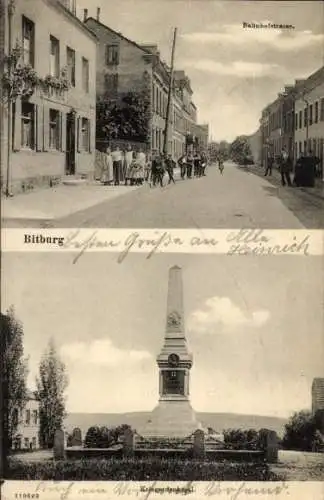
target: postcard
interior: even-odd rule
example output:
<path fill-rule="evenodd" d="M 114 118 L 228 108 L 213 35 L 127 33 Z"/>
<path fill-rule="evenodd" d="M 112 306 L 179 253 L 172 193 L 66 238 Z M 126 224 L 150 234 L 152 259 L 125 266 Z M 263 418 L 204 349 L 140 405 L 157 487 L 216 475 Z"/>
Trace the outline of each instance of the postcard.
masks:
<path fill-rule="evenodd" d="M 1 265 L 0 497 L 9 500 L 76 500 L 80 498 L 190 498 L 211 497 L 230 500 L 324 498 L 324 251 L 324 14 L 322 2 L 211 0 L 121 0 L 114 2 L 82 0 L 0 0 L 0 63 Z"/>

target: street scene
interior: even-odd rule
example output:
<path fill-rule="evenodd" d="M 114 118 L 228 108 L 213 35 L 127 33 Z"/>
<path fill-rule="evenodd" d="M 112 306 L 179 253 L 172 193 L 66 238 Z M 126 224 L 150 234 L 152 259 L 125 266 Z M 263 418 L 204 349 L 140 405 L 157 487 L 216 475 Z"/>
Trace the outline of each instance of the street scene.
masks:
<path fill-rule="evenodd" d="M 1 88 L 1 152 L 2 214 L 4 227 L 196 227 L 220 228 L 227 227 L 300 228 L 323 229 L 324 87 L 322 4 L 318 2 L 297 3 L 292 10 L 286 3 L 246 3 L 238 10 L 235 2 L 205 2 L 203 14 L 194 2 L 184 14 L 181 2 L 175 2 L 172 10 L 166 0 L 155 0 L 154 14 L 139 20 L 138 11 L 146 12 L 145 0 L 134 3 L 126 0 L 110 5 L 98 0 L 97 5 L 87 0 L 30 0 L 1 0 L 3 42 L 0 48 L 4 71 Z"/>
<path fill-rule="evenodd" d="M 323 266 L 321 257 L 282 256 L 264 258 L 217 255 L 160 254 L 147 261 L 143 255 L 132 254 L 120 265 L 115 254 L 85 254 L 74 266 L 68 254 L 12 252 L 3 255 L 3 310 L 1 325 L 7 340 L 1 351 L 3 366 L 11 370 L 7 389 L 12 395 L 5 410 L 8 433 L 5 478 L 68 481 L 90 480 L 249 481 L 324 481 L 323 445 L 324 390 L 322 326 Z"/>

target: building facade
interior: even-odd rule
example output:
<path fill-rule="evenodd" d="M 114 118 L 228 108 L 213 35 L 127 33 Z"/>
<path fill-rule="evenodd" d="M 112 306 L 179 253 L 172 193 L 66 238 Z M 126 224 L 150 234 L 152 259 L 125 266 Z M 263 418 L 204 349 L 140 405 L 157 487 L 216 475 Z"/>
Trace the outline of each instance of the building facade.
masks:
<path fill-rule="evenodd" d="M 25 407 L 22 411 L 17 411 L 14 418 L 17 418 L 17 428 L 13 440 L 13 449 L 20 450 L 20 449 L 31 450 L 40 449 L 40 432 L 39 409 L 39 402 L 36 398 L 33 392 L 28 390 L 27 393 L 27 399 Z"/>
<path fill-rule="evenodd" d="M 3 98 L 3 139 L 1 143 L 1 165 L 2 183 L 13 192 L 26 191 L 37 185 L 52 185 L 57 182 L 66 174 L 90 176 L 94 171 L 95 145 L 95 83 L 96 37 L 73 13 L 74 3 L 54 0 L 35 0 L 31 2 L 16 0 L 12 2 L 5 0 L 4 17 L 5 36 L 2 55 L 9 55 L 15 47 L 17 41 L 21 47 L 20 63 L 25 67 L 30 65 L 34 70 L 38 82 L 32 95 L 17 98 L 9 104 Z"/>
<path fill-rule="evenodd" d="M 256 165 L 260 165 L 262 161 L 262 133 L 261 126 L 255 133 L 247 137 L 253 159 L 254 164 Z"/>
<path fill-rule="evenodd" d="M 112 99 L 121 100 L 128 92 L 146 92 L 150 103 L 150 108 L 147 119 L 148 137 L 142 145 L 149 151 L 157 151 L 162 153 L 164 148 L 168 99 L 170 80 L 170 69 L 161 58 L 157 45 L 137 43 L 127 38 L 122 34 L 103 24 L 99 18 L 87 17 L 88 11 L 84 12 L 84 21 L 87 27 L 94 32 L 99 42 L 97 48 L 97 98 L 108 101 Z M 185 151 L 188 136 L 195 135 L 201 144 L 207 147 L 208 137 L 208 126 L 197 126 L 197 112 L 196 107 L 192 101 L 192 91 L 189 79 L 183 71 L 174 71 L 173 86 L 171 97 L 167 144 L 168 153 L 171 153 L 174 159 L 179 158 Z M 108 138 L 101 134 L 101 130 L 97 130 L 97 146 L 100 150 L 103 143 L 108 144 Z M 137 141 L 125 140 L 125 142 L 133 143 Z"/>
<path fill-rule="evenodd" d="M 294 156 L 296 160 L 302 153 L 310 151 L 320 159 L 319 172 L 324 180 L 324 174 L 323 170 L 324 162 L 324 66 L 323 66 L 300 84 L 296 94 L 295 107 L 295 118 L 294 123 L 295 127 L 294 138 Z"/>
<path fill-rule="evenodd" d="M 95 19 L 91 17 L 84 20 L 87 27 L 96 34 L 99 42 L 97 48 L 97 98 L 109 101 L 114 98 L 117 102 L 130 92 L 146 92 L 150 103 L 150 111 L 147 126 L 149 130 L 148 138 L 143 140 L 143 145 L 146 149 L 162 151 L 163 147 L 168 90 L 168 72 L 160 57 L 157 46 L 151 45 L 140 45 L 100 22 L 100 18 Z M 97 129 L 97 148 L 101 149 L 103 143 L 107 144 L 108 139 Z"/>

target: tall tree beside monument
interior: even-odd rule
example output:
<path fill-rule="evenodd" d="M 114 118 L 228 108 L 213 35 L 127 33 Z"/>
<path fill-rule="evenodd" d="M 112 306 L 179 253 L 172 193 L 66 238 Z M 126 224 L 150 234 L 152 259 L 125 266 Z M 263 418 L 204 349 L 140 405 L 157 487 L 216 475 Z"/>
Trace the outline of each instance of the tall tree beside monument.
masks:
<path fill-rule="evenodd" d="M 6 314 L 1 314 L 1 364 L 2 390 L 4 401 L 4 427 L 8 442 L 8 446 L 11 447 L 13 438 L 18 424 L 18 412 L 23 409 L 26 403 L 26 381 L 28 373 L 28 359 L 24 357 L 23 338 L 24 335 L 22 323 L 15 317 L 14 307 L 10 307 Z"/>
<path fill-rule="evenodd" d="M 62 429 L 64 419 L 66 415 L 65 406 L 65 393 L 68 383 L 68 379 L 66 371 L 66 366 L 60 358 L 53 340 L 50 340 L 49 344 L 40 362 L 39 369 L 39 374 L 36 380 L 38 397 L 40 401 L 40 441 L 42 446 L 48 448 L 53 448 L 55 430 Z"/>

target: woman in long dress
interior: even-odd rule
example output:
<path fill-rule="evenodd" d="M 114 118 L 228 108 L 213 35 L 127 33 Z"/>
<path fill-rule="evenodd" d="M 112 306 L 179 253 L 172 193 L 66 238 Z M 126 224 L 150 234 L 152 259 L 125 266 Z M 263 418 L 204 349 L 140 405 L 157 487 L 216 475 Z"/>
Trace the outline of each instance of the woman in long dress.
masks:
<path fill-rule="evenodd" d="M 125 184 L 126 186 L 129 180 L 131 184 L 131 173 L 132 169 L 133 153 L 132 149 L 130 145 L 128 145 L 125 155 L 125 166 L 124 171 L 125 169 Z"/>
<path fill-rule="evenodd" d="M 138 171 L 137 172 L 137 184 L 143 184 L 145 175 L 146 156 L 144 152 L 141 150 L 140 150 L 137 155 L 137 157 L 136 159 Z"/>
<path fill-rule="evenodd" d="M 107 148 L 105 154 L 104 152 L 102 156 L 103 162 L 103 170 L 102 174 L 101 181 L 104 185 L 108 185 L 112 183 L 114 178 L 113 173 L 113 162 L 110 148 Z"/>

